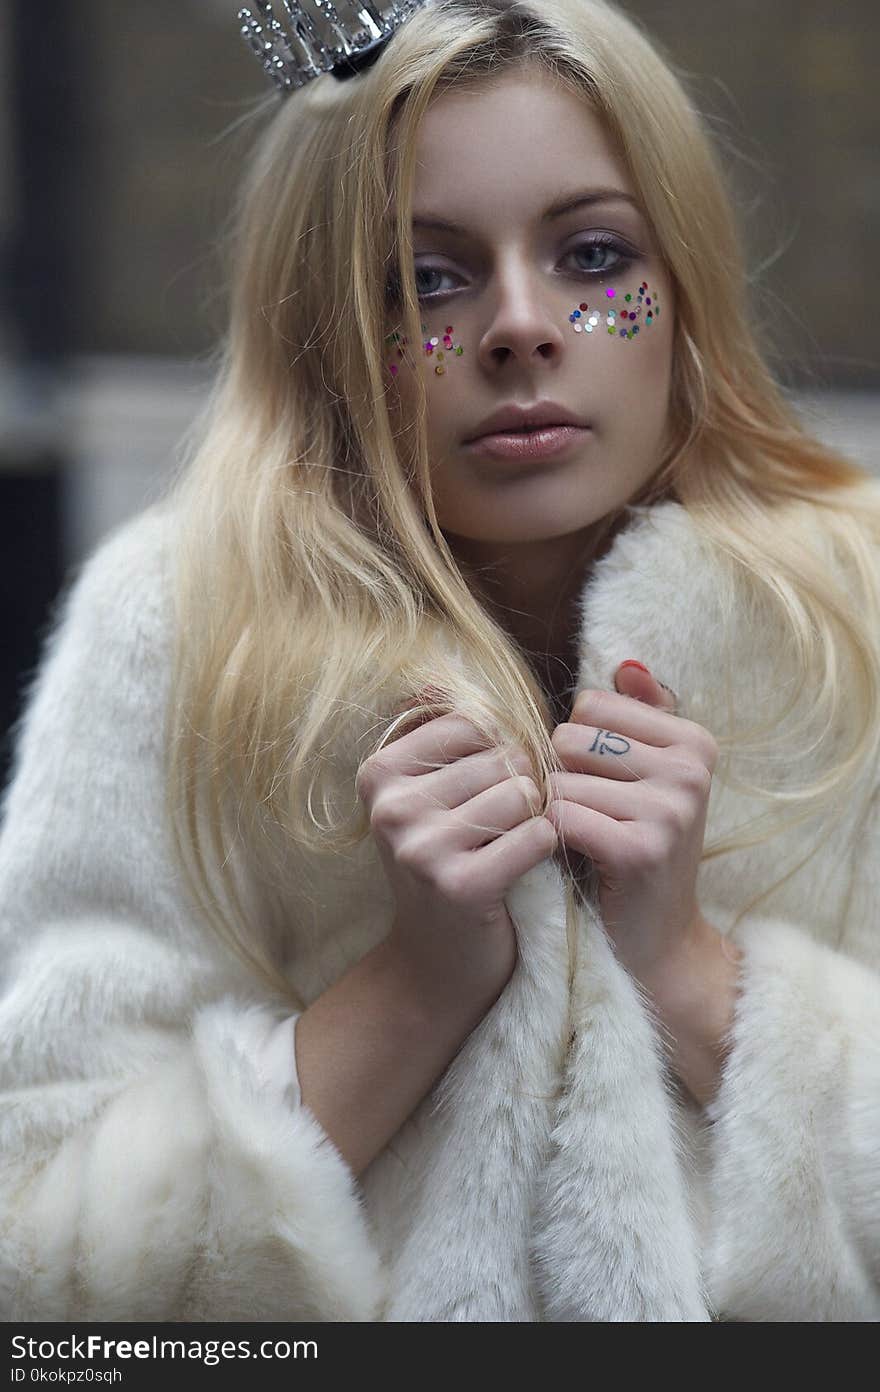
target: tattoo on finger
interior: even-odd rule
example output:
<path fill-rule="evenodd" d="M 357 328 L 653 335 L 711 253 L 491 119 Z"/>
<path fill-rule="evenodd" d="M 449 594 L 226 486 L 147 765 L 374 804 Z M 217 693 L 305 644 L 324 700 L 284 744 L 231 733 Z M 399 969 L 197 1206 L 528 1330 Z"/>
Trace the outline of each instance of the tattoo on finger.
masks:
<path fill-rule="evenodd" d="M 631 742 L 624 737 L 609 731 L 598 729 L 589 752 L 596 752 L 601 755 L 610 754 L 618 756 L 626 754 L 631 748 Z"/>

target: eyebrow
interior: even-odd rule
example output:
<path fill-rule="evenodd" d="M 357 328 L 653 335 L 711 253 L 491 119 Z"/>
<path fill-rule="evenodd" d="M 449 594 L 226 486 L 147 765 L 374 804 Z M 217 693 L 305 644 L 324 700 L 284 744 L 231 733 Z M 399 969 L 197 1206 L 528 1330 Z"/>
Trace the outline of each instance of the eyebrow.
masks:
<path fill-rule="evenodd" d="M 547 207 L 542 215 L 541 222 L 548 222 L 576 209 L 617 199 L 627 201 L 638 209 L 637 199 L 622 190 L 605 187 L 571 195 L 565 195 Z M 462 224 L 427 214 L 413 217 L 412 223 L 413 227 L 420 227 L 462 235 L 467 235 L 467 230 Z"/>

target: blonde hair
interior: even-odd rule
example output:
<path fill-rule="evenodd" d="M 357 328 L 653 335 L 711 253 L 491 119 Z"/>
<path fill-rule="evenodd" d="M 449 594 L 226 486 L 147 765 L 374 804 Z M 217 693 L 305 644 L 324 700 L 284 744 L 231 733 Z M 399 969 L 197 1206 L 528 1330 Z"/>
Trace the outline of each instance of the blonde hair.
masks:
<path fill-rule="evenodd" d="M 271 945 L 242 907 L 233 872 L 235 846 L 266 856 L 262 874 L 283 879 L 283 858 L 269 843 L 336 857 L 365 841 L 370 823 L 353 787 L 356 768 L 391 735 L 387 698 L 433 685 L 492 742 L 524 746 L 549 806 L 549 772 L 558 769 L 548 702 L 523 652 L 472 594 L 440 530 L 432 502 L 422 394 L 417 417 L 395 436 L 386 402 L 387 281 L 392 273 L 400 285 L 400 330 L 411 343 L 420 340 L 420 315 L 409 252 L 415 141 L 430 100 L 453 84 L 484 82 L 520 64 L 538 64 L 594 111 L 621 153 L 675 287 L 676 314 L 669 434 L 654 478 L 629 504 L 635 513 L 668 496 L 680 502 L 738 587 L 775 608 L 790 632 L 810 711 L 840 736 L 844 694 L 848 736 L 825 775 L 791 793 L 748 784 L 776 807 L 775 823 L 704 849 L 715 857 L 773 833 L 785 808 L 796 821 L 840 795 L 878 752 L 877 570 L 873 548 L 880 531 L 878 493 L 862 468 L 807 435 L 757 348 L 745 309 L 747 281 L 732 203 L 712 144 L 675 68 L 632 19 L 600 0 L 439 0 L 409 18 L 375 65 L 349 83 L 323 77 L 281 102 L 272 95 L 259 108 L 273 113 L 254 148 L 234 214 L 230 317 L 211 397 L 171 491 L 180 529 L 176 594 L 178 629 L 169 730 L 169 809 L 178 853 L 195 890 L 230 948 L 287 999 L 299 1001 Z M 760 725 L 716 735 L 722 754 L 734 746 L 756 749 L 781 717 L 774 711 Z M 837 583 L 835 556 L 854 568 L 858 601 Z M 570 935 L 576 880 L 567 862 L 564 871 Z M 807 546 L 819 514 L 823 546 Z M 449 663 L 450 639 L 463 660 Z"/>

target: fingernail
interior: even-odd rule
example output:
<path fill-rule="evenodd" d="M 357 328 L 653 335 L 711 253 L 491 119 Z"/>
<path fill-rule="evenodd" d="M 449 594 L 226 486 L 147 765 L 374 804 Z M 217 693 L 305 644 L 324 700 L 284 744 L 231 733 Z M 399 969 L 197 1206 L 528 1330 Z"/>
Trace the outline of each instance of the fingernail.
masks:
<path fill-rule="evenodd" d="M 635 667 L 645 672 L 650 675 L 649 669 L 640 662 L 633 660 L 627 660 L 619 664 L 619 667 Z"/>

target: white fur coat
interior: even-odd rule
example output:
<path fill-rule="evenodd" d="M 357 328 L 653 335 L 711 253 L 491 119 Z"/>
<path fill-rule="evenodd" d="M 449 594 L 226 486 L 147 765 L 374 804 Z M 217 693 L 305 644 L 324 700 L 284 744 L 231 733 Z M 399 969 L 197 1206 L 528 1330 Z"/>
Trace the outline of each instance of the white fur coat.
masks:
<path fill-rule="evenodd" d="M 172 871 L 162 810 L 161 758 L 171 638 L 167 565 L 174 521 L 160 504 L 115 532 L 88 561 L 65 596 L 20 721 L 0 840 L 0 1316 L 8 1320 L 630 1321 L 872 1321 L 880 1318 L 880 815 L 872 776 L 835 815 L 701 866 L 697 894 L 706 918 L 727 932 L 739 907 L 816 847 L 813 856 L 734 933 L 745 954 L 732 1043 L 718 1096 L 704 1113 L 670 1075 L 663 1033 L 588 905 L 581 912 L 570 1049 L 563 892 L 558 867 L 550 859 L 519 880 L 506 901 L 520 933 L 520 960 L 508 987 L 389 1146 L 357 1182 L 309 1110 L 261 1073 L 254 1060 L 279 1011 L 220 949 Z M 755 603 L 740 603 L 727 638 L 721 623 L 722 573 L 675 502 L 635 516 L 596 567 L 582 594 L 578 686 L 611 688 L 618 662 L 634 656 L 679 694 L 679 713 L 720 735 L 785 687 L 787 641 Z M 394 906 L 371 839 L 354 856 L 334 861 L 289 855 L 289 886 L 273 899 L 253 866 L 247 886 L 253 913 L 286 943 L 289 976 L 309 1002 L 387 934 Z M 764 805 L 713 780 L 707 838 L 739 826 Z M 773 758 L 780 785 L 811 770 L 781 727 Z M 720 705 L 726 663 L 736 710 Z M 768 765 L 737 770 L 761 778 Z"/>

